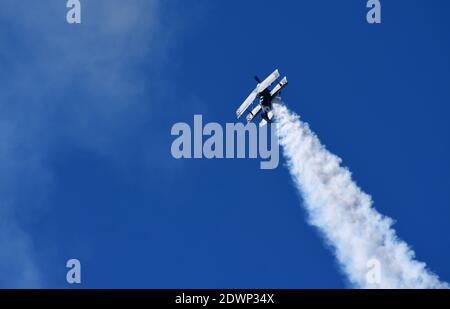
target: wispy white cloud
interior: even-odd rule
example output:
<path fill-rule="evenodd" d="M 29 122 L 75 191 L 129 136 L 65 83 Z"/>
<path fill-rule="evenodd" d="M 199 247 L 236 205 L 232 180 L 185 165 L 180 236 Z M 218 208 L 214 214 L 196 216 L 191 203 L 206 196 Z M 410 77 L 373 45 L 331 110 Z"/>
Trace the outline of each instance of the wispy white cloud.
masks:
<path fill-rule="evenodd" d="M 51 172 L 41 159 L 61 141 L 69 142 L 104 155 L 110 154 L 114 148 L 114 143 L 141 121 L 152 104 L 150 93 L 159 86 L 156 73 L 164 59 L 171 31 L 161 24 L 161 0 L 135 0 L 131 1 L 111 0 L 82 1 L 82 25 L 68 25 L 65 20 L 66 10 L 65 1 L 27 1 L 5 0 L 0 2 L 0 81 L 2 88 L 0 95 L 0 287 L 32 287 L 45 286 L 40 277 L 39 267 L 34 258 L 33 235 L 27 233 L 18 215 L 40 207 L 37 196 L 28 198 L 29 206 L 17 202 L 17 196 L 45 194 L 51 184 Z"/>

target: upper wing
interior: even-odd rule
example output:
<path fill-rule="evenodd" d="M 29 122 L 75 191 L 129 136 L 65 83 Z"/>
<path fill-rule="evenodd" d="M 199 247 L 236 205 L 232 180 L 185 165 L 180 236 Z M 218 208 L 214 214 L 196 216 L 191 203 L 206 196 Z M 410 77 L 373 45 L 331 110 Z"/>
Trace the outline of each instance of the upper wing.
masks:
<path fill-rule="evenodd" d="M 258 94 L 258 87 L 252 91 L 252 92 L 236 111 L 237 118 L 239 118 L 252 103 L 256 98 Z"/>
<path fill-rule="evenodd" d="M 258 92 L 259 93 L 263 91 L 271 85 L 280 75 L 278 69 L 276 69 L 273 73 L 269 75 L 266 79 L 257 86 Z"/>
<path fill-rule="evenodd" d="M 252 103 L 255 100 L 259 93 L 260 93 L 270 86 L 280 75 L 278 69 L 276 69 L 273 73 L 268 76 L 264 81 L 257 85 L 257 86 L 247 98 L 236 111 L 237 118 L 239 118 Z"/>

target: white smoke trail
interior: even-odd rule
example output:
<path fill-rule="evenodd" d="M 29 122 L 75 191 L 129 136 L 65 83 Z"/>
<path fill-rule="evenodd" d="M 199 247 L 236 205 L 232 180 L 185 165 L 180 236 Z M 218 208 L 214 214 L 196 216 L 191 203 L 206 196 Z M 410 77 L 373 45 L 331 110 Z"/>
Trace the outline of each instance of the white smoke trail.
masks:
<path fill-rule="evenodd" d="M 382 215 L 373 208 L 371 197 L 363 192 L 354 182 L 348 169 L 340 166 L 341 159 L 327 151 L 306 123 L 302 122 L 299 116 L 289 110 L 281 102 L 274 104 L 274 113 L 277 125 L 279 141 L 283 148 L 287 164 L 296 186 L 302 195 L 309 217 L 310 223 L 318 228 L 323 234 L 326 240 L 333 249 L 341 267 L 351 283 L 357 287 L 366 288 L 448 288 L 448 284 L 440 281 L 436 275 L 427 270 L 425 264 L 414 259 L 415 255 L 405 242 L 398 239 L 395 232 L 391 227 L 393 220 Z M 370 273 L 375 265 L 380 266 L 379 282 L 370 281 Z"/>

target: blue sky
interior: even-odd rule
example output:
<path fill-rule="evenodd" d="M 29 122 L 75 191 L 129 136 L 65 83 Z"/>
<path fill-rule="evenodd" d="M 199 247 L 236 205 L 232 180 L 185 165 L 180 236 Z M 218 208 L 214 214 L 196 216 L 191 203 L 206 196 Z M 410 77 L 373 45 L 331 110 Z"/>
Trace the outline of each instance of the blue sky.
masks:
<path fill-rule="evenodd" d="M 258 160 L 174 160 L 170 153 L 172 124 L 180 121 L 192 123 L 194 114 L 202 114 L 205 122 L 233 123 L 235 110 L 254 85 L 253 74 L 266 75 L 277 67 L 291 82 L 283 95 L 284 101 L 307 121 L 330 151 L 341 157 L 360 187 L 373 197 L 376 209 L 396 220 L 395 229 L 425 263 L 444 280 L 450 281 L 450 223 L 449 105 L 450 101 L 450 22 L 445 14 L 450 8 L 448 1 L 382 1 L 382 25 L 366 24 L 366 1 L 235 1 L 177 0 L 82 1 L 82 25 L 67 25 L 63 1 L 3 0 L 0 5 L 0 260 L 0 287 L 67 287 L 65 261 L 76 257 L 82 264 L 82 287 L 123 288 L 210 288 L 237 287 L 328 288 L 349 286 L 319 233 L 308 224 L 298 196 L 286 168 L 281 164 L 275 171 L 260 170 Z"/>

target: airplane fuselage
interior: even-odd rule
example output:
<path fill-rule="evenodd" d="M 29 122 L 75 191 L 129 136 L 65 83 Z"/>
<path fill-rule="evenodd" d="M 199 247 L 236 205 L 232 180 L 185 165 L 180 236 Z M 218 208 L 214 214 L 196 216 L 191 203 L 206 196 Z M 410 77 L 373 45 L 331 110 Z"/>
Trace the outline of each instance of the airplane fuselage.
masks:
<path fill-rule="evenodd" d="M 270 90 L 266 89 L 264 91 L 260 93 L 260 101 L 259 103 L 261 104 L 263 111 L 261 114 L 261 117 L 267 121 L 269 121 L 268 115 L 267 113 L 271 110 L 272 96 L 270 92 Z"/>
<path fill-rule="evenodd" d="M 270 90 L 266 89 L 261 93 L 260 94 L 260 102 L 259 102 L 263 107 L 271 105 L 272 97 L 270 93 Z"/>

